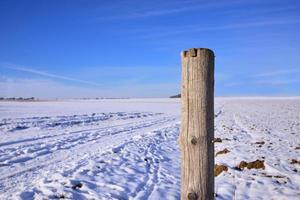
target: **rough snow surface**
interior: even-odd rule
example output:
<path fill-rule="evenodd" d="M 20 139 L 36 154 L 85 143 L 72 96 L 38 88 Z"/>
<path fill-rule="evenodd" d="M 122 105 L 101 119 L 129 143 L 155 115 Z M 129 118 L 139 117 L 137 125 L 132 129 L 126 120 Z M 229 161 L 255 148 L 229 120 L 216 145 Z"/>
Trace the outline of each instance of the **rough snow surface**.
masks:
<path fill-rule="evenodd" d="M 180 152 L 177 142 L 180 126 L 180 104 L 178 99 L 125 99 L 123 100 L 103 100 L 83 101 L 76 100 L 40 102 L 0 102 L 0 199 L 180 199 Z M 300 164 L 294 161 L 300 161 L 300 100 L 296 98 L 248 98 L 243 99 L 227 98 L 218 98 L 215 105 L 215 136 L 223 141 L 215 143 L 215 153 L 225 149 L 230 152 L 216 155 L 215 163 L 227 166 L 228 170 L 215 177 L 215 185 L 216 199 L 300 199 Z M 240 170 L 235 167 L 242 161 L 250 162 L 257 160 L 264 160 L 265 169 L 247 169 Z"/>

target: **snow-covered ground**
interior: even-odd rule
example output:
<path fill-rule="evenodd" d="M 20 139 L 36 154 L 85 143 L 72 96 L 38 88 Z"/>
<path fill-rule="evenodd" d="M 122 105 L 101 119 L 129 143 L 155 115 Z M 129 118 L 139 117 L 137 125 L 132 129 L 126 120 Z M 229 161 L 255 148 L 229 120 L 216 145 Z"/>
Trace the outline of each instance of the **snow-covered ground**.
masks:
<path fill-rule="evenodd" d="M 180 152 L 177 142 L 180 124 L 180 104 L 178 99 L 127 99 L 115 100 L 81 100 L 30 102 L 0 102 L 0 199 L 146 199 L 180 199 Z M 215 137 L 222 139 L 215 143 L 215 153 L 227 149 L 216 156 L 215 163 L 228 169 L 215 177 L 215 185 L 216 199 L 300 199 L 300 99 L 294 98 L 217 98 L 215 108 Z M 258 169 L 237 168 L 241 161 L 251 162 L 257 160 L 263 161 L 264 168 Z"/>

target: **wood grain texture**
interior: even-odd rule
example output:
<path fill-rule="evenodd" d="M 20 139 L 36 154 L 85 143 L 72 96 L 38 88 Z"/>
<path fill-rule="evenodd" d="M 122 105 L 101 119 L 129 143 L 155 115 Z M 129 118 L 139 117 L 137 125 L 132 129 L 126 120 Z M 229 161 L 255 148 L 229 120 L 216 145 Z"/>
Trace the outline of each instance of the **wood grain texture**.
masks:
<path fill-rule="evenodd" d="M 214 54 L 212 50 L 201 48 L 183 51 L 181 55 L 182 63 L 182 67 L 181 110 L 181 131 L 179 139 L 181 150 L 181 199 L 196 199 L 207 200 L 214 199 L 214 146 L 213 142 L 214 134 Z"/>

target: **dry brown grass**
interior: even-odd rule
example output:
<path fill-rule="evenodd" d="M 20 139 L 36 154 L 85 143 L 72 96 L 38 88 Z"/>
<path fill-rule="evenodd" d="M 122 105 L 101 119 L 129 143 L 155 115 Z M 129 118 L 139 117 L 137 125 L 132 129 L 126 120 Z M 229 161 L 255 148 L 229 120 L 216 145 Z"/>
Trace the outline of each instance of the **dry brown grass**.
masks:
<path fill-rule="evenodd" d="M 214 175 L 215 177 L 222 173 L 223 171 L 227 172 L 228 171 L 228 167 L 224 165 L 221 165 L 215 164 L 214 169 Z"/>
<path fill-rule="evenodd" d="M 222 139 L 220 138 L 214 138 L 213 142 L 215 143 L 219 143 L 217 142 L 221 143 L 222 141 Z"/>
<path fill-rule="evenodd" d="M 300 164 L 300 160 L 292 159 L 290 163 L 291 164 Z"/>
<path fill-rule="evenodd" d="M 244 168 L 251 169 L 265 169 L 264 160 L 258 160 L 251 162 L 241 161 L 239 165 L 236 168 L 240 170 L 243 170 Z"/>
<path fill-rule="evenodd" d="M 220 154 L 225 154 L 231 152 L 226 148 L 216 153 L 216 156 Z"/>

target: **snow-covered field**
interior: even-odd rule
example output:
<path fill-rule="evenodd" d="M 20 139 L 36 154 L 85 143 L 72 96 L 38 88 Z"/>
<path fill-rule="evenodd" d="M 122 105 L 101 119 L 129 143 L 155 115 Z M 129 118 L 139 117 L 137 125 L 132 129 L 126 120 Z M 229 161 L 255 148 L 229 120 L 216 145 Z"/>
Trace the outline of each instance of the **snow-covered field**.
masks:
<path fill-rule="evenodd" d="M 116 100 L 81 100 L 30 102 L 0 102 L 0 199 L 156 199 L 180 199 L 180 152 L 177 142 L 180 124 L 180 104 L 178 99 L 128 99 Z M 223 165 L 225 171 L 215 177 L 215 185 L 216 199 L 300 199 L 300 99 L 294 98 L 217 98 L 215 108 L 215 138 L 221 138 L 215 141 L 216 164 Z M 264 165 L 259 169 L 237 168 L 241 161 L 251 162 L 258 160 Z"/>

